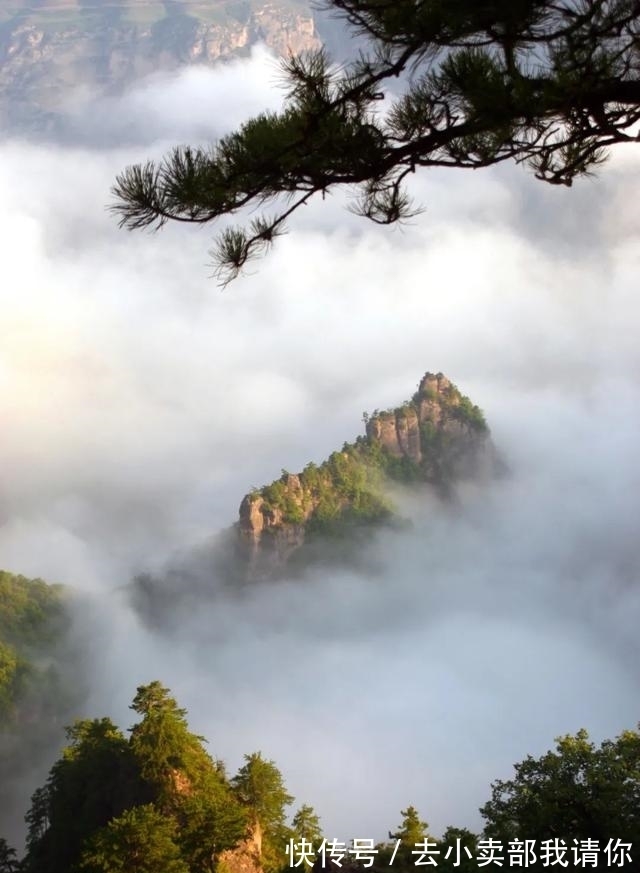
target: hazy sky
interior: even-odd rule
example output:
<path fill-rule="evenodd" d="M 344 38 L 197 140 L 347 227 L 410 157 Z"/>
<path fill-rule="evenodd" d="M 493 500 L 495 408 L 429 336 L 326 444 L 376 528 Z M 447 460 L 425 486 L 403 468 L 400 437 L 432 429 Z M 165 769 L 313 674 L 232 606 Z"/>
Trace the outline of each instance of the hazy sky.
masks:
<path fill-rule="evenodd" d="M 381 838 L 401 821 L 399 811 L 412 802 L 438 833 L 448 823 L 478 827 L 477 807 L 488 798 L 490 780 L 508 776 L 515 760 L 547 750 L 556 735 L 586 726 L 600 740 L 638 722 L 638 571 L 640 359 L 638 160 L 634 150 L 621 150 L 599 175 L 568 190 L 543 186 L 522 170 L 429 172 L 416 181 L 415 195 L 427 211 L 404 229 L 378 229 L 347 213 L 340 195 L 306 208 L 268 258 L 222 292 L 209 277 L 210 229 L 170 227 L 155 235 L 120 232 L 104 209 L 115 173 L 129 162 L 160 155 L 168 144 L 222 133 L 256 110 L 279 104 L 274 62 L 259 50 L 246 62 L 152 79 L 121 99 L 70 103 L 68 130 L 77 136 L 78 147 L 5 139 L 0 145 L 0 234 L 3 240 L 0 381 L 3 407 L 0 566 L 76 586 L 89 595 L 80 629 L 95 665 L 95 692 L 85 714 L 111 714 L 127 728 L 136 685 L 159 677 L 191 712 L 193 726 L 234 769 L 255 748 L 277 761 L 298 801 L 313 803 L 331 835 Z M 252 487 L 324 456 L 362 431 L 361 412 L 407 399 L 426 370 L 443 371 L 484 409 L 511 476 L 487 487 L 464 490 L 455 513 L 426 500 L 413 505 L 413 532 L 381 538 L 372 549 L 378 572 L 369 578 L 339 572 L 260 588 L 240 601 L 216 600 L 183 616 L 181 633 L 171 640 L 148 633 L 114 591 L 142 569 L 156 569 L 235 520 L 241 496 Z"/>

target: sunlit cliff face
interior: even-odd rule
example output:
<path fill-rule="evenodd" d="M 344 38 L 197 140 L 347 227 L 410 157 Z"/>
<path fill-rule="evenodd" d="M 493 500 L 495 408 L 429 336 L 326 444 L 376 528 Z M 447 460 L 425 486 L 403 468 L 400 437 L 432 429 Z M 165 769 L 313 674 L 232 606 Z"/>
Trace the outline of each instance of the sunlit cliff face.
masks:
<path fill-rule="evenodd" d="M 129 162 L 161 154 L 168 140 L 187 141 L 213 123 L 216 134 L 278 100 L 271 64 L 260 52 L 242 66 L 154 81 L 80 116 L 86 148 L 67 149 L 36 142 L 3 141 L 0 172 L 3 241 L 0 376 L 3 406 L 0 556 L 6 569 L 73 584 L 87 594 L 76 625 L 93 671 L 93 693 L 83 715 L 109 714 L 126 726 L 135 685 L 159 677 L 191 713 L 193 726 L 234 769 L 245 752 L 258 748 L 277 761 L 298 801 L 312 803 L 335 835 L 383 837 L 412 802 L 438 833 L 448 822 L 475 827 L 491 779 L 507 776 L 514 761 L 549 748 L 555 735 L 586 726 L 599 739 L 636 723 L 638 686 L 638 429 L 637 176 L 634 153 L 620 153 L 600 175 L 567 191 L 547 189 L 514 167 L 479 174 L 431 173 L 416 181 L 416 195 L 428 211 L 407 228 L 382 232 L 346 213 L 340 196 L 308 208 L 266 261 L 221 294 L 207 274 L 211 230 L 166 228 L 158 235 L 120 233 L 104 209 L 115 173 Z M 453 509 L 431 498 L 410 503 L 413 531 L 381 537 L 372 548 L 376 574 L 331 571 L 252 590 L 241 598 L 190 604 L 170 641 L 144 627 L 117 590 L 141 570 L 160 568 L 236 519 L 239 500 L 249 489 L 324 457 L 363 430 L 362 412 L 398 404 L 426 370 L 446 372 L 484 411 L 511 475 L 483 489 L 463 489 Z M 100 146 L 134 130 L 136 149 Z"/>
<path fill-rule="evenodd" d="M 19 0 L 2 13 L 3 49 L 0 59 L 0 123 L 4 129 L 62 134 L 73 124 L 74 105 L 77 100 L 89 102 L 99 94 L 120 94 L 145 76 L 160 75 L 190 66 L 204 70 L 219 62 L 231 62 L 261 44 L 280 57 L 321 48 L 318 26 L 322 29 L 322 15 L 313 13 L 305 0 L 295 0 L 284 5 L 254 1 L 231 7 L 226 3 L 193 4 L 185 0 L 171 6 L 156 3 L 122 2 L 116 7 L 109 3 L 94 2 L 91 7 L 73 2 L 59 2 L 31 5 Z M 75 139 L 90 143 L 79 127 Z"/>

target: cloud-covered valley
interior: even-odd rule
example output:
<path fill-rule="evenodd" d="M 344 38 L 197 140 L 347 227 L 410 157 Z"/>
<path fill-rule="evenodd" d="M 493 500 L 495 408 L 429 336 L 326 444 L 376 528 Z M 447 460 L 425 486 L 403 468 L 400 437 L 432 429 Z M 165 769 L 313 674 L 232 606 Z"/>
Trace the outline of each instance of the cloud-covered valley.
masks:
<path fill-rule="evenodd" d="M 212 750 L 236 768 L 244 753 L 259 748 L 281 766 L 293 795 L 315 806 L 328 830 L 338 835 L 382 838 L 412 802 L 437 832 L 449 823 L 475 827 L 492 779 L 508 776 L 514 761 L 549 748 L 555 735 L 586 727 L 600 740 L 638 722 L 640 585 L 639 574 L 640 307 L 637 298 L 638 174 L 635 152 L 618 152 L 595 179 L 561 190 L 544 187 L 518 167 L 482 172 L 430 172 L 417 180 L 414 194 L 427 211 L 403 229 L 378 229 L 349 214 L 340 195 L 308 207 L 267 258 L 222 292 L 210 277 L 211 229 L 167 227 L 158 234 L 125 234 L 105 209 L 114 175 L 128 163 L 161 155 L 169 144 L 222 134 L 248 115 L 280 101 L 275 63 L 263 51 L 225 68 L 151 79 L 121 99 L 70 100 L 69 125 L 77 144 L 5 139 L 0 144 L 0 231 L 4 244 L 0 298 L 0 388 L 3 406 L 0 567 L 74 586 L 84 594 L 76 630 L 92 667 L 92 689 L 83 715 L 111 714 L 126 727 L 135 686 L 157 677 L 169 685 Z M 180 616 L 179 630 L 163 636 L 144 628 L 119 591 L 137 572 L 157 571 L 234 521 L 241 496 L 251 488 L 324 457 L 362 431 L 361 411 L 396 404 L 411 395 L 425 370 L 443 371 L 484 410 L 510 474 L 485 487 L 463 489 L 455 509 L 427 499 L 412 506 L 413 530 L 376 539 L 372 575 L 338 571 L 257 588 L 235 599 L 217 595 Z"/>

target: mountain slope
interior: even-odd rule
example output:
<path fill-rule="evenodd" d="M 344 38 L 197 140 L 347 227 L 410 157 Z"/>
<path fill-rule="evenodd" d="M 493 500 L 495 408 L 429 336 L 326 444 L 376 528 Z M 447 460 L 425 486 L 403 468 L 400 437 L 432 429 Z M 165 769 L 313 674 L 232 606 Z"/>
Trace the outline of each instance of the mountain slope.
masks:
<path fill-rule="evenodd" d="M 278 0 L 272 3 L 261 0 L 168 0 L 124 0 L 118 3 L 99 0 L 41 0 L 32 4 L 22 0 L 9 0 L 0 11 L 0 124 L 9 129 L 51 126 L 72 90 L 81 87 L 104 93 L 118 93 L 137 79 L 152 72 L 175 69 L 188 64 L 211 64 L 246 53 L 256 43 L 263 42 L 277 54 L 296 53 L 321 46 L 308 0 Z"/>
<path fill-rule="evenodd" d="M 257 581 L 293 576 L 300 579 L 307 569 L 320 563 L 335 565 L 368 564 L 370 535 L 382 527 L 403 527 L 411 523 L 410 512 L 401 511 L 396 501 L 408 494 L 418 501 L 436 494 L 446 501 L 455 496 L 457 485 L 465 480 L 484 480 L 501 468 L 482 411 L 442 374 L 425 374 L 411 400 L 398 407 L 364 416 L 367 432 L 333 453 L 321 465 L 310 463 L 297 475 L 284 470 L 279 479 L 245 495 L 240 505 L 238 521 L 211 541 L 167 566 L 162 574 L 140 574 L 128 590 L 134 607 L 149 625 L 166 628 L 180 621 L 180 603 L 188 610 L 219 594 L 220 587 L 239 593 Z"/>
<path fill-rule="evenodd" d="M 70 635 L 72 617 L 69 609 L 71 592 L 59 585 L 49 585 L 39 579 L 31 579 L 0 570 L 0 834 L 17 832 L 21 829 L 22 810 L 28 800 L 33 773 L 40 773 L 62 738 L 63 726 L 70 719 L 78 701 L 85 692 L 83 668 L 78 662 Z"/>
<path fill-rule="evenodd" d="M 282 566 L 310 536 L 344 536 L 351 530 L 392 521 L 397 512 L 389 495 L 389 485 L 396 483 L 407 486 L 430 484 L 446 495 L 457 480 L 477 476 L 490 470 L 495 462 L 488 427 L 481 411 L 442 374 L 426 373 L 412 398 L 397 408 L 365 415 L 366 433 L 333 454 L 321 465 L 308 464 L 301 473 L 293 475 L 284 470 L 280 479 L 245 496 L 240 507 L 237 533 L 248 550 L 253 572 L 261 573 Z"/>

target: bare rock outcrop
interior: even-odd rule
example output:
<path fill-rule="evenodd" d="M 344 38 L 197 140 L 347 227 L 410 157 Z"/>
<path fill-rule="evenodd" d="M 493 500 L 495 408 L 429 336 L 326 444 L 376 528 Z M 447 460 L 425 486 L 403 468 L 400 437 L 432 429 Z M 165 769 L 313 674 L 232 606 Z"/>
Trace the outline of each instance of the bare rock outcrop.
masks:
<path fill-rule="evenodd" d="M 263 873 L 261 860 L 262 846 L 262 833 L 260 824 L 256 822 L 246 839 L 234 848 L 229 850 L 223 851 L 218 859 L 217 870 L 221 873 Z"/>
<path fill-rule="evenodd" d="M 246 550 L 251 575 L 268 575 L 283 568 L 293 553 L 305 543 L 310 532 L 330 531 L 344 524 L 375 524 L 390 518 L 395 513 L 385 486 L 394 481 L 410 486 L 430 484 L 446 492 L 456 481 L 490 475 L 494 471 L 495 455 L 483 413 L 442 374 L 426 373 L 412 399 L 399 407 L 365 416 L 366 436 L 344 446 L 342 452 L 335 452 L 321 466 L 309 465 L 298 475 L 286 473 L 277 481 L 245 496 L 241 504 L 236 529 L 241 546 Z"/>
<path fill-rule="evenodd" d="M 288 4 L 255 0 L 234 6 L 214 0 L 208 5 L 188 2 L 157 4 L 148 4 L 135 0 L 101 6 L 84 7 L 68 0 L 49 5 L 28 5 L 25 0 L 16 0 L 14 15 L 4 21 L 0 33 L 0 120 L 6 124 L 55 117 L 73 89 L 80 86 L 93 92 L 118 94 L 138 79 L 153 72 L 168 71 L 191 65 L 211 65 L 244 54 L 260 41 L 281 56 L 319 48 L 321 44 L 308 0 L 294 0 Z"/>

